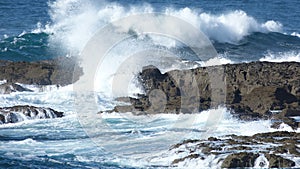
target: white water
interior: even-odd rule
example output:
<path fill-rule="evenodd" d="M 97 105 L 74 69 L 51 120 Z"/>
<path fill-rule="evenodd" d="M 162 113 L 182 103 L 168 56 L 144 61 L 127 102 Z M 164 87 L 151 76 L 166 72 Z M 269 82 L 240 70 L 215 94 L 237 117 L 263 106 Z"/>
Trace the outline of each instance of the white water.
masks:
<path fill-rule="evenodd" d="M 217 14 L 213 14 L 195 10 L 188 8 L 176 9 L 167 7 L 159 11 L 151 6 L 147 4 L 140 6 L 135 6 L 125 7 L 119 4 L 101 1 L 96 2 L 91 0 L 58 0 L 49 4 L 50 8 L 51 23 L 46 25 L 42 25 L 38 22 L 37 29 L 33 30 L 34 33 L 43 32 L 53 34 L 50 39 L 53 45 L 59 44 L 69 51 L 72 54 L 78 54 L 83 48 L 87 42 L 100 28 L 113 21 L 132 15 L 157 12 L 168 15 L 174 16 L 184 20 L 193 25 L 212 40 L 222 42 L 236 43 L 244 37 L 254 32 L 282 32 L 282 24 L 276 21 L 270 20 L 261 23 L 251 16 L 241 10 L 230 11 L 226 13 Z M 166 46 L 170 46 L 174 45 L 174 41 L 162 38 L 153 38 L 154 41 L 159 44 L 165 44 Z M 170 26 L 169 30 L 173 30 Z"/>
<path fill-rule="evenodd" d="M 0 126 L 4 134 L 12 136 L 16 135 L 23 136 L 22 140 L 7 141 L 0 145 L 0 149 L 7 152 L 5 156 L 13 158 L 21 158 L 25 160 L 37 159 L 41 156 L 53 156 L 67 154 L 75 154 L 75 161 L 88 162 L 110 161 L 126 166 L 148 166 L 152 164 L 160 166 L 168 166 L 176 156 L 176 154 L 163 154 L 170 146 L 183 140 L 193 138 L 197 139 L 212 136 L 220 136 L 228 134 L 249 135 L 277 130 L 270 128 L 271 122 L 267 120 L 250 122 L 242 122 L 232 117 L 226 109 L 221 107 L 217 109 L 208 110 L 196 115 L 185 115 L 165 114 L 137 117 L 129 113 L 125 114 L 103 114 L 100 122 L 92 118 L 89 128 L 85 125 L 85 129 L 90 129 L 97 125 L 106 127 L 96 129 L 98 136 L 94 134 L 92 139 L 88 138 L 82 129 L 76 114 L 81 112 L 74 108 L 74 100 L 75 94 L 71 85 L 66 87 L 47 86 L 42 89 L 34 86 L 22 85 L 34 91 L 34 92 L 13 93 L 9 95 L 0 95 L 0 106 L 29 105 L 45 107 L 50 107 L 58 111 L 65 111 L 67 116 L 61 119 L 25 121 L 18 124 L 9 124 Z M 50 4 L 50 11 L 52 23 L 43 26 L 39 24 L 37 29 L 32 32 L 37 33 L 42 31 L 51 34 L 50 39 L 51 45 L 60 45 L 72 55 L 80 53 L 87 42 L 99 28 L 110 22 L 134 14 L 158 11 L 149 5 L 127 7 L 114 3 L 99 3 L 83 0 L 58 0 Z M 282 25 L 278 22 L 271 20 L 261 23 L 243 11 L 239 10 L 221 14 L 211 14 L 186 8 L 180 9 L 167 8 L 159 12 L 181 18 L 198 28 L 213 41 L 234 43 L 253 32 L 268 32 L 273 31 L 282 32 Z M 218 167 L 220 159 L 210 156 L 203 160 L 193 160 L 180 164 L 182 168 L 195 168 L 201 166 L 208 168 L 213 166 Z M 132 42 L 120 45 L 118 50 L 123 52 L 114 54 L 120 56 L 109 60 L 105 74 L 113 75 L 114 70 L 112 67 L 118 63 L 126 51 L 128 44 L 134 44 L 136 49 L 142 50 L 145 45 Z M 95 98 L 100 110 L 112 108 L 114 104 L 109 98 L 105 98 L 107 93 L 95 93 Z M 295 54 L 271 54 L 266 56 L 264 60 L 275 60 L 280 58 L 299 61 L 299 52 L 294 58 Z M 173 41 L 159 37 L 153 37 L 153 43 L 169 48 L 178 44 Z M 199 64 L 208 66 L 216 63 L 215 59 L 221 64 L 234 63 L 227 59 L 220 57 Z M 220 115 L 214 124 L 206 124 L 207 120 L 215 114 Z M 140 90 L 134 85 L 129 88 L 131 92 L 135 93 Z M 114 154 L 109 156 L 99 150 L 100 146 L 110 153 Z M 285 130 L 292 131 L 284 123 L 279 130 Z M 30 138 L 26 136 L 44 136 L 48 139 Z M 173 64 L 171 69 L 180 69 L 181 64 Z M 98 83 L 109 82 L 110 78 L 97 81 Z M 54 162 L 63 163 L 62 158 Z M 98 85 L 106 91 L 107 87 Z M 52 140 L 58 136 L 59 140 Z M 96 111 L 94 116 L 98 116 Z M 8 130 L 8 134 L 3 131 Z"/>
<path fill-rule="evenodd" d="M 259 22 L 254 18 L 241 10 L 229 11 L 225 13 L 217 14 L 213 14 L 188 8 L 176 9 L 169 7 L 159 10 L 147 4 L 136 6 L 125 7 L 117 3 L 111 3 L 103 1 L 97 2 L 90 0 L 58 0 L 53 2 L 49 3 L 50 11 L 51 23 L 46 25 L 38 24 L 37 29 L 33 30 L 34 33 L 43 32 L 50 34 L 50 46 L 60 46 L 70 55 L 77 55 L 81 53 L 87 43 L 95 33 L 108 24 L 119 19 L 133 15 L 157 12 L 168 15 L 177 17 L 191 24 L 198 30 L 203 32 L 211 41 L 235 43 L 254 32 L 282 32 L 282 27 L 281 23 L 271 20 L 263 22 Z M 106 56 L 105 60 L 97 65 L 102 68 L 97 71 L 94 80 L 94 90 L 104 93 L 107 97 L 116 96 L 134 96 L 134 93 L 142 93 L 141 87 L 136 84 L 136 74 L 141 71 L 141 66 L 147 62 L 144 60 L 139 60 L 135 59 L 132 63 L 126 63 L 132 65 L 137 65 L 134 71 L 125 73 L 120 70 L 120 67 L 125 65 L 125 61 L 134 54 L 150 49 L 165 50 L 182 45 L 177 41 L 163 35 L 161 36 L 155 35 L 145 36 L 134 29 L 138 38 L 131 38 L 114 45 Z M 169 65 L 164 61 L 156 59 L 165 64 L 160 70 L 164 72 L 175 69 L 189 68 L 193 68 L 199 65 L 184 64 L 180 61 L 170 61 Z M 200 66 L 206 66 L 233 63 L 232 61 L 221 56 L 209 59 L 207 62 L 199 62 Z M 119 77 L 128 77 L 125 79 L 130 79 L 130 83 L 125 81 L 121 82 L 123 86 L 122 91 L 113 94 L 112 87 L 116 79 L 122 79 Z M 167 32 L 173 30 L 172 26 L 165 25 L 162 27 Z M 189 57 L 185 54 L 178 54 L 178 57 Z M 126 25 L 130 28 L 133 25 Z M 81 58 L 84 62 L 85 58 Z"/>
<path fill-rule="evenodd" d="M 176 9 L 167 7 L 159 11 L 150 5 L 146 4 L 142 5 L 125 7 L 117 3 L 111 3 L 103 1 L 98 2 L 91 0 L 59 0 L 49 3 L 50 11 L 51 23 L 44 25 L 38 23 L 37 29 L 33 30 L 34 33 L 43 32 L 50 34 L 50 45 L 56 46 L 60 46 L 70 55 L 78 55 L 84 48 L 87 43 L 96 32 L 109 23 L 128 16 L 141 14 L 157 12 L 168 15 L 177 17 L 193 25 L 197 30 L 201 31 L 212 41 L 236 43 L 244 37 L 254 32 L 282 32 L 282 27 L 281 23 L 271 20 L 263 22 L 259 22 L 254 18 L 241 10 L 237 10 L 219 14 L 213 14 L 188 8 Z M 131 38 L 121 42 L 112 47 L 104 61 L 98 64 L 101 69 L 97 71 L 95 78 L 94 90 L 101 92 L 111 97 L 113 93 L 111 87 L 115 82 L 116 77 L 123 77 L 127 76 L 130 82 L 121 82 L 125 88 L 113 96 L 132 96 L 136 93 L 142 93 L 141 87 L 136 84 L 135 75 L 142 70 L 137 68 L 146 60 L 141 60 L 126 64 L 137 65 L 134 71 L 124 73 L 119 70 L 121 66 L 125 64 L 129 57 L 136 53 L 147 50 L 151 47 L 157 49 L 156 45 L 160 45 L 159 49 L 175 47 L 181 44 L 173 39 L 168 38 L 164 36 L 144 36 L 136 32 L 138 39 Z M 205 62 L 200 62 L 200 66 L 206 66 L 233 63 L 232 61 L 221 56 L 210 59 Z M 191 68 L 198 66 L 196 65 L 185 65 L 174 60 L 170 65 L 164 66 L 168 69 L 159 68 L 163 72 L 174 69 Z M 165 26 L 162 28 L 168 31 L 173 30 L 173 26 Z M 177 57 L 186 57 L 182 54 Z M 84 61 L 86 58 L 80 58 Z M 131 27 L 131 24 L 126 27 Z"/>
<path fill-rule="evenodd" d="M 269 162 L 266 157 L 262 154 L 255 160 L 254 167 L 255 168 L 269 168 Z"/>
<path fill-rule="evenodd" d="M 291 51 L 287 52 L 282 52 L 276 53 L 268 52 L 265 56 L 265 57 L 260 59 L 260 61 L 277 62 L 300 62 L 300 52 L 298 51 Z"/>
<path fill-rule="evenodd" d="M 66 117 L 59 119 L 54 119 L 25 121 L 17 124 L 8 124 L 0 126 L 3 131 L 10 131 L 9 135 L 14 136 L 18 135 L 25 138 L 18 141 L 14 140 L 1 144 L 0 148 L 7 153 L 7 157 L 25 160 L 39 159 L 41 156 L 46 155 L 50 156 L 63 155 L 67 153 L 74 154 L 76 157 L 75 161 L 82 162 L 95 162 L 106 161 L 115 162 L 122 166 L 133 166 L 137 167 L 153 165 L 164 166 L 169 166 L 174 159 L 185 154 L 178 155 L 164 152 L 172 145 L 186 139 L 193 139 L 206 138 L 212 136 L 216 137 L 228 134 L 247 135 L 252 135 L 257 133 L 275 131 L 275 129 L 270 128 L 271 122 L 267 120 L 250 122 L 242 122 L 232 117 L 226 109 L 221 107 L 217 109 L 208 110 L 199 114 L 189 115 L 163 114 L 148 116 L 135 116 L 130 113 L 120 114 L 116 113 L 110 114 L 103 114 L 101 117 L 102 121 L 91 120 L 90 127 L 102 125 L 105 128 L 92 128 L 99 133 L 95 135 L 91 139 L 84 134 L 84 129 L 88 131 L 87 125 L 83 130 L 78 120 L 73 106 L 74 94 L 66 87 L 49 91 L 39 92 L 19 92 L 8 95 L 0 95 L 0 107 L 21 104 L 26 104 L 38 106 L 49 106 L 56 110 L 69 112 Z M 218 161 L 220 159 L 213 156 L 209 156 L 204 160 L 191 160 L 179 164 L 179 167 L 188 168 L 195 166 L 214 167 L 219 166 Z M 220 115 L 214 124 L 206 124 L 207 120 L 215 114 Z M 44 134 L 48 135 L 46 140 L 34 139 L 25 136 L 43 136 Z M 109 105 L 103 97 L 100 102 L 105 105 Z M 108 153 L 113 153 L 109 156 L 98 148 L 102 148 Z M 52 138 L 60 138 L 57 142 Z M 58 162 L 64 162 L 62 157 Z M 9 104 L 6 100 L 10 100 Z M 31 151 L 34 147 L 34 152 Z M 283 128 L 278 130 L 285 130 Z M 5 146 L 8 144 L 12 146 Z"/>

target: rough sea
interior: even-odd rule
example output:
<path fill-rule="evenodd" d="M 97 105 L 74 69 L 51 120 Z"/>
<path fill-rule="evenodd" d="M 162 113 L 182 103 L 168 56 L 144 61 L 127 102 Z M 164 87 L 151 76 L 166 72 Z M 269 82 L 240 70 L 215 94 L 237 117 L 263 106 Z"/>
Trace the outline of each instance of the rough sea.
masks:
<path fill-rule="evenodd" d="M 107 24 L 123 17 L 145 13 L 159 13 L 177 17 L 189 23 L 207 36 L 217 51 L 219 60 L 224 64 L 258 61 L 280 62 L 289 61 L 300 62 L 300 0 L 268 0 L 218 1 L 214 0 L 192 1 L 179 0 L 169 1 L 151 0 L 147 1 L 127 0 L 112 1 L 82 0 L 0 0 L 0 59 L 14 61 L 32 61 L 45 60 L 60 57 L 76 57 L 80 55 L 86 44 L 95 33 Z M 0 125 L 0 168 L 97 168 L 110 169 L 123 168 L 127 169 L 144 168 L 168 168 L 175 156 L 166 152 L 170 146 L 186 139 L 199 138 L 206 138 L 210 136 L 220 136 L 228 134 L 249 135 L 263 132 L 276 131 L 271 127 L 271 121 L 265 120 L 250 122 L 243 122 L 236 119 L 224 108 L 213 109 L 194 115 L 175 115 L 167 114 L 148 116 L 134 116 L 129 113 L 123 114 L 102 114 L 99 122 L 93 122 L 97 119 L 91 119 L 90 125 L 83 125 L 80 118 L 86 111 L 75 106 L 77 101 L 72 85 L 61 87 L 49 86 L 38 92 L 35 86 L 26 86 L 37 92 L 18 92 L 7 95 L 0 95 L 0 107 L 19 105 L 31 105 L 41 107 L 50 107 L 56 110 L 65 112 L 66 116 L 59 119 L 44 119 L 25 121 L 15 124 L 8 124 Z M 122 61 L 123 55 L 144 47 L 145 41 L 138 38 L 124 42 L 111 51 L 111 57 L 106 70 L 98 70 L 108 76 L 94 79 L 96 84 L 102 84 L 90 98 L 95 99 L 98 104 L 98 110 L 111 109 L 115 104 L 110 96 L 109 79 L 113 74 L 113 66 Z M 176 43 L 168 41 L 163 38 L 156 38 L 151 45 L 174 51 L 186 61 L 195 61 L 195 57 Z M 211 113 L 218 113 L 223 116 L 217 123 L 216 127 L 211 130 L 206 128 L 206 120 Z M 219 168 L 214 159 L 207 158 L 203 163 L 197 165 L 201 168 Z M 135 83 L 129 87 L 130 93 L 134 93 L 141 90 Z M 182 168 L 190 168 L 196 165 L 192 163 Z M 292 131 L 290 127 L 278 129 Z M 89 133 L 93 128 L 97 128 L 93 134 Z M 296 166 L 300 168 L 300 159 Z M 128 47 L 134 45 L 134 48 Z"/>

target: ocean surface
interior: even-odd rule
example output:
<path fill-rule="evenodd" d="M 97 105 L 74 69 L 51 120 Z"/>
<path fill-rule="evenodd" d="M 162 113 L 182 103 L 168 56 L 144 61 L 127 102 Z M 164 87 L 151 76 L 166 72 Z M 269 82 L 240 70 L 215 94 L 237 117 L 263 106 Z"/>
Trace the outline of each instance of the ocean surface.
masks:
<path fill-rule="evenodd" d="M 235 63 L 255 61 L 270 61 L 274 62 L 293 61 L 300 62 L 300 0 L 272 0 L 261 1 L 257 0 L 229 1 L 204 0 L 200 1 L 186 1 L 182 0 L 168 1 L 151 0 L 147 1 L 127 0 L 112 1 L 72 0 L 0 0 L 0 59 L 15 61 L 34 61 L 62 57 L 79 56 L 89 39 L 101 28 L 111 22 L 127 16 L 145 13 L 160 13 L 177 17 L 191 24 L 206 35 L 215 48 L 222 63 Z M 73 85 L 63 87 L 50 86 L 39 92 L 36 86 L 27 86 L 37 92 L 24 92 L 5 95 L 0 95 L 0 106 L 31 105 L 52 108 L 66 113 L 66 117 L 59 119 L 26 120 L 20 123 L 0 125 L 0 168 L 107 168 L 111 169 L 120 168 L 167 168 L 174 159 L 174 155 L 166 153 L 169 147 L 183 140 L 193 138 L 206 138 L 210 136 L 220 136 L 228 134 L 250 135 L 262 132 L 274 131 L 269 120 L 250 122 L 242 122 L 232 117 L 225 108 L 212 109 L 196 115 L 161 115 L 136 117 L 130 114 L 101 114 L 101 121 L 96 123 L 92 118 L 89 126 L 83 125 L 79 117 L 86 112 L 75 107 L 76 101 Z M 179 45 L 158 39 L 153 45 L 174 51 L 185 61 L 196 60 L 191 54 Z M 109 90 L 104 86 L 96 95 L 99 110 L 111 109 L 115 104 L 109 96 Z M 112 55 L 121 58 L 130 45 L 136 45 L 134 49 L 142 49 L 143 45 L 137 40 L 122 43 Z M 212 113 L 223 114 L 212 131 L 207 129 L 206 121 Z M 208 157 L 199 168 L 216 168 L 221 167 L 210 162 Z M 117 63 L 120 59 L 110 59 L 108 66 Z M 141 89 L 133 85 L 130 89 L 132 93 Z M 98 83 L 109 85 L 102 76 Z M 293 130 L 287 126 L 279 130 Z M 91 133 L 94 128 L 102 128 Z M 300 167 L 300 158 L 296 165 Z M 187 163 L 183 168 L 190 168 Z M 103 72 L 111 72 L 107 70 L 99 70 Z M 111 77 L 110 73 L 107 78 Z"/>

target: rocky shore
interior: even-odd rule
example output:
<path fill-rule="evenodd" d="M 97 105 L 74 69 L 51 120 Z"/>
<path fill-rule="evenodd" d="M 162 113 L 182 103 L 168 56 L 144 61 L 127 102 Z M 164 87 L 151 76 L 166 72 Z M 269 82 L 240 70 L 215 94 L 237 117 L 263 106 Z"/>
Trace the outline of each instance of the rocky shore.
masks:
<path fill-rule="evenodd" d="M 2 82 L 0 85 L 0 94 L 9 94 L 13 92 L 34 92 L 20 84 L 30 85 L 34 85 L 36 87 L 42 87 L 48 85 L 64 86 L 72 83 L 78 80 L 82 73 L 81 69 L 76 62 L 75 59 L 63 57 L 52 60 L 41 61 L 35 62 L 15 62 L 0 60 L 0 79 Z M 11 107 L 6 107 L 0 108 L 0 124 L 15 123 L 26 120 L 36 119 L 59 118 L 64 116 L 65 113 L 54 110 L 50 108 L 29 106 L 30 105 L 18 105 Z"/>
<path fill-rule="evenodd" d="M 300 63 L 292 62 L 279 63 L 261 62 L 250 62 L 252 63 L 231 64 L 207 67 L 202 67 L 190 70 L 175 70 L 167 72 L 163 74 L 155 67 L 151 66 L 145 67 L 138 77 L 145 91 L 145 95 L 139 95 L 138 98 L 118 98 L 119 101 L 129 102 L 130 106 L 117 106 L 111 111 L 118 112 L 132 112 L 136 114 L 155 113 L 195 113 L 222 105 L 227 107 L 231 111 L 234 116 L 243 120 L 273 119 L 275 128 L 283 122 L 295 129 L 299 127 L 299 122 L 294 120 L 294 116 L 300 116 Z"/>
<path fill-rule="evenodd" d="M 290 168 L 295 166 L 295 162 L 292 160 L 296 157 L 300 157 L 300 153 L 297 145 L 300 139 L 300 134 L 293 132 L 283 132 L 261 133 L 250 136 L 245 136 L 229 135 L 218 138 L 211 137 L 206 140 L 186 140 L 173 146 L 169 149 L 169 153 L 174 154 L 178 157 L 172 161 L 173 166 L 183 165 L 191 160 L 204 160 L 208 158 L 218 159 L 219 160 L 215 163 L 223 168 L 242 168 L 246 167 L 269 168 Z"/>
<path fill-rule="evenodd" d="M 135 98 L 127 97 L 117 98 L 118 101 L 129 103 L 129 105 L 118 105 L 112 110 L 105 112 L 131 112 L 137 115 L 163 113 L 198 113 L 204 110 L 221 106 L 227 107 L 235 117 L 245 121 L 264 119 L 273 119 L 273 128 L 279 128 L 282 123 L 289 125 L 295 130 L 299 128 L 300 124 L 296 119 L 300 116 L 300 63 L 292 62 L 280 63 L 258 62 L 235 64 L 196 68 L 189 70 L 175 70 L 163 73 L 155 67 L 149 65 L 137 76 L 146 93 Z M 215 164 L 223 168 L 256 167 L 281 168 L 289 168 L 296 165 L 295 158 L 300 157 L 299 146 L 300 134 L 295 132 L 258 133 L 252 136 L 246 136 L 228 135 L 220 137 L 212 137 L 202 140 L 184 140 L 168 149 L 168 154 L 175 154 L 171 166 L 179 166 L 192 160 L 205 160 L 206 158 L 217 159 Z M 8 94 L 13 92 L 32 91 L 19 84 L 27 84 L 41 86 L 50 85 L 65 86 L 78 80 L 83 71 L 75 72 L 73 70 L 81 70 L 72 59 L 64 58 L 54 60 L 35 62 L 20 62 L 0 61 L 0 78 L 3 82 L 0 86 L 1 94 Z M 0 124 L 13 123 L 25 120 L 36 119 L 59 118 L 64 116 L 64 113 L 48 108 L 23 105 L 15 105 L 17 106 L 0 108 Z"/>
<path fill-rule="evenodd" d="M 75 59 L 63 57 L 60 57 L 53 60 L 49 60 L 34 62 L 16 62 L 0 60 L 0 80 L 7 81 L 0 85 L 0 90 L 2 94 L 8 94 L 12 92 L 19 91 L 31 91 L 23 87 L 16 83 L 40 86 L 49 85 L 65 86 L 65 85 L 71 84 L 79 79 L 83 72 L 76 62 Z"/>
<path fill-rule="evenodd" d="M 143 71 L 139 74 L 138 78 L 146 93 L 135 98 L 128 97 L 122 98 L 117 98 L 118 101 L 125 102 L 130 105 L 118 105 L 114 109 L 106 112 L 132 112 L 137 115 L 157 113 L 198 113 L 204 110 L 220 106 L 224 106 L 237 118 L 243 121 L 248 121 L 264 119 L 271 119 L 273 123 L 272 128 L 279 128 L 284 123 L 296 130 L 300 127 L 299 120 L 295 120 L 300 117 L 300 63 L 292 62 L 279 63 L 261 62 L 250 62 L 252 63 L 231 64 L 207 67 L 202 67 L 190 70 L 174 70 L 162 74 L 160 70 L 153 66 L 144 67 Z M 184 166 L 191 160 L 200 161 L 210 157 L 210 161 L 222 168 L 241 168 L 248 167 L 271 168 L 290 168 L 296 165 L 295 160 L 300 157 L 300 153 L 298 145 L 300 138 L 299 133 L 293 132 L 259 133 L 252 136 L 246 136 L 228 135 L 217 138 L 211 137 L 205 140 L 185 140 L 171 147 L 168 154 L 175 154 L 176 158 L 172 162 L 172 166 Z"/>
<path fill-rule="evenodd" d="M 50 108 L 43 108 L 25 105 L 26 106 L 17 106 L 0 108 L 0 124 L 15 123 L 20 122 L 26 120 L 38 119 L 42 119 L 59 118 L 64 116 L 64 113 L 62 112 L 56 111 Z"/>

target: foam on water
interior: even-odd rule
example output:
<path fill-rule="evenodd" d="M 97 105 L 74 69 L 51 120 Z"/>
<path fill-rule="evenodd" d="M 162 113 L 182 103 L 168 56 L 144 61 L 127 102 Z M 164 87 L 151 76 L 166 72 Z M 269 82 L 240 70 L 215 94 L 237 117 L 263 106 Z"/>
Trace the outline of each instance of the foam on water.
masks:
<path fill-rule="evenodd" d="M 179 9 L 168 7 L 161 9 L 157 9 L 149 4 L 126 6 L 116 3 L 100 2 L 80 0 L 59 0 L 49 3 L 51 23 L 44 25 L 37 23 L 37 29 L 31 32 L 38 33 L 44 32 L 49 34 L 49 40 L 50 46 L 61 46 L 68 55 L 78 55 L 84 48 L 86 44 L 97 31 L 109 23 L 128 16 L 156 12 L 177 17 L 189 23 L 202 32 L 212 41 L 235 43 L 254 32 L 282 32 L 282 27 L 281 23 L 271 20 L 264 22 L 259 22 L 244 11 L 240 10 L 229 11 L 221 14 L 213 14 L 189 8 L 188 7 Z M 141 69 L 125 73 L 117 72 L 120 66 L 133 54 L 151 48 L 157 48 L 157 46 L 164 50 L 176 47 L 181 47 L 182 44 L 175 40 L 161 36 L 153 35 L 145 36 L 139 33 L 136 29 L 132 29 L 133 33 L 137 36 L 115 45 L 106 57 L 106 60 L 98 67 L 102 66 L 95 78 L 95 90 L 104 93 L 109 97 L 113 96 L 111 87 L 114 79 L 118 76 L 127 76 L 132 81 L 121 83 L 128 84 L 120 93 L 115 93 L 113 97 L 120 96 L 134 96 L 135 93 L 143 93 L 142 89 L 136 82 L 136 75 Z M 179 61 L 173 61 L 171 65 L 164 62 L 164 68 L 159 68 L 163 72 L 176 69 L 189 68 L 194 68 L 198 65 L 185 65 Z M 233 63 L 229 59 L 219 58 L 212 59 L 207 62 L 202 62 L 199 64 L 209 66 L 211 65 Z M 135 62 L 126 64 L 136 65 L 145 64 L 144 60 L 135 60 Z M 172 26 L 164 25 L 163 29 L 169 30 L 173 30 Z M 179 57 L 188 57 L 183 54 L 176 54 Z M 133 27 L 133 24 L 126 27 Z M 104 81 L 109 83 L 103 83 Z"/>
<path fill-rule="evenodd" d="M 269 52 L 265 55 L 265 57 L 260 59 L 260 61 L 278 62 L 300 62 L 300 52 L 298 51 L 291 51 L 287 52 L 281 52 L 277 53 Z"/>
<path fill-rule="evenodd" d="M 73 89 L 72 85 L 64 86 L 65 87 L 49 86 L 44 86 L 28 85 L 20 84 L 20 85 L 33 91 L 34 92 L 16 92 L 9 94 L 4 94 L 0 95 L 0 99 L 1 101 L 0 106 L 3 107 L 9 107 L 17 105 L 30 105 L 40 107 L 50 107 L 58 111 L 62 111 L 67 112 L 67 114 L 71 112 L 74 112 L 73 100 L 74 98 Z"/>
<path fill-rule="evenodd" d="M 151 164 L 159 166 L 168 166 L 177 154 L 161 154 L 170 147 L 172 142 L 174 144 L 186 139 L 193 139 L 206 138 L 210 136 L 220 136 L 228 134 L 246 135 L 250 135 L 263 132 L 267 132 L 276 130 L 270 128 L 271 122 L 267 120 L 248 122 L 243 122 L 234 118 L 226 108 L 220 107 L 221 108 L 204 111 L 198 114 L 191 114 L 187 115 L 177 114 L 164 114 L 150 115 L 146 117 L 133 115 L 130 113 L 114 113 L 110 114 L 106 113 L 102 114 L 103 123 L 110 128 L 101 128 L 102 133 L 98 133 L 97 139 L 100 139 L 108 134 L 111 138 L 109 142 L 104 142 L 98 146 L 102 147 L 109 153 L 114 150 L 105 148 L 114 145 L 124 146 L 128 148 L 130 152 L 143 152 L 141 153 L 126 154 L 126 158 L 121 156 L 123 149 L 117 155 L 105 155 L 108 161 L 113 162 L 121 166 L 132 166 L 136 167 L 147 166 Z M 83 133 L 75 113 L 61 119 L 41 120 L 30 121 L 0 126 L 5 130 L 11 130 L 11 133 L 19 133 L 20 136 L 24 135 L 24 139 L 18 140 L 14 140 L 4 144 L 12 144 L 17 146 L 8 149 L 3 145 L 1 148 L 10 152 L 15 156 L 17 152 L 22 154 L 19 158 L 32 159 L 38 159 L 44 155 L 52 156 L 55 155 L 62 155 L 67 152 L 75 155 L 77 160 L 81 162 L 100 162 L 106 160 L 102 158 L 99 158 L 103 152 L 93 150 L 88 153 L 87 150 L 92 150 L 96 145 L 86 135 L 82 141 L 83 135 L 78 133 Z M 25 104 L 31 104 L 47 98 L 53 108 L 61 109 L 61 103 L 63 92 L 59 89 L 55 89 L 48 92 L 35 93 L 17 93 L 11 94 L 13 98 L 18 98 L 15 102 L 21 102 Z M 202 166 L 206 167 L 219 166 L 218 161 L 215 157 L 209 156 L 204 160 L 192 160 L 179 164 L 179 167 L 183 167 Z M 207 120 L 215 114 L 222 115 L 214 124 L 208 124 Z M 73 96 L 67 93 L 62 100 L 72 100 Z M 53 140 L 53 134 L 60 138 L 57 141 Z M 146 142 L 148 148 L 152 146 L 149 151 L 145 151 L 145 146 Z M 34 146 L 36 153 L 29 153 Z M 65 110 L 71 110 L 71 106 L 66 106 Z M 65 136 L 54 131 L 62 133 L 67 132 Z M 91 121 L 91 126 L 97 121 Z M 38 139 L 25 137 L 27 135 Z M 61 163 L 64 158 L 58 159 Z M 282 128 L 278 130 L 284 130 L 288 128 Z M 2 100 L 5 95 L 1 95 Z M 64 137 L 73 139 L 63 139 Z M 42 103 L 36 105 L 42 106 Z M 56 95 L 61 97 L 54 97 Z"/>
<path fill-rule="evenodd" d="M 50 9 L 51 23 L 43 26 L 40 22 L 37 25 L 37 29 L 33 30 L 34 33 L 45 32 L 53 35 L 50 37 L 50 41 L 54 44 L 58 43 L 66 48 L 72 54 L 76 54 L 81 51 L 89 39 L 93 36 L 96 31 L 108 23 L 132 15 L 143 13 L 150 13 L 157 12 L 178 17 L 190 23 L 203 32 L 212 40 L 223 42 L 235 43 L 244 37 L 254 32 L 282 32 L 282 24 L 276 21 L 270 20 L 261 23 L 244 11 L 240 10 L 231 11 L 220 14 L 213 14 L 187 8 L 176 9 L 168 7 L 160 10 L 156 9 L 148 4 L 126 7 L 116 3 L 110 3 L 102 1 L 98 2 L 90 0 L 86 1 L 82 0 L 58 0 L 53 2 L 49 3 Z M 164 44 L 167 46 L 173 46 L 174 42 L 167 39 L 155 37 L 154 41 L 159 44 Z"/>
<path fill-rule="evenodd" d="M 58 163 L 77 165 L 73 161 L 86 162 L 98 162 L 108 161 L 121 166 L 148 167 L 150 163 L 159 166 L 169 166 L 174 158 L 179 156 L 174 153 L 162 153 L 172 144 L 187 139 L 194 139 L 223 136 L 227 134 L 248 135 L 259 133 L 275 131 L 295 131 L 285 124 L 280 125 L 279 129 L 271 128 L 271 120 L 244 122 L 234 118 L 226 108 L 222 107 L 205 111 L 198 114 L 187 115 L 177 114 L 163 114 L 144 116 L 135 116 L 130 113 L 118 114 L 120 113 L 101 114 L 102 121 L 91 120 L 91 129 L 95 123 L 106 126 L 95 138 L 105 140 L 106 134 L 112 139 L 98 146 L 84 132 L 76 116 L 74 105 L 75 94 L 72 85 L 64 87 L 51 86 L 43 87 L 19 84 L 35 92 L 18 92 L 7 95 L 0 95 L 0 106 L 5 107 L 17 105 L 29 105 L 52 108 L 67 113 L 67 117 L 59 119 L 26 121 L 15 124 L 0 125 L 1 130 L 0 135 L 4 135 L 7 140 L 0 140 L 0 150 L 8 152 L 7 156 L 12 158 L 21 157 L 25 160 L 33 159 L 52 160 Z M 187 21 L 200 30 L 212 40 L 218 42 L 235 44 L 247 36 L 255 32 L 283 32 L 282 24 L 277 21 L 271 20 L 261 22 L 241 10 L 234 10 L 219 14 L 213 14 L 189 8 L 176 9 L 168 7 L 161 10 L 156 9 L 149 4 L 126 7 L 116 3 L 98 2 L 90 0 L 57 0 L 49 3 L 51 23 L 44 25 L 38 22 L 37 29 L 31 30 L 33 34 L 45 33 L 49 35 L 50 46 L 60 46 L 71 55 L 77 55 L 83 49 L 87 42 L 95 33 L 99 29 L 109 23 L 133 14 L 158 12 L 177 17 Z M 103 78 L 96 80 L 96 85 L 104 91 L 108 91 L 107 85 L 101 86 L 104 82 L 109 86 L 117 70 L 112 67 L 122 63 L 132 51 L 142 50 L 149 45 L 147 38 L 135 32 L 139 40 L 131 39 L 123 44 L 119 44 L 112 53 L 110 59 L 105 63 L 106 67 L 98 71 L 107 75 Z M 181 60 L 176 60 L 162 68 L 163 73 L 170 70 L 215 65 L 215 63 L 226 64 L 234 62 L 224 56 L 220 56 L 197 64 L 190 64 Z M 205 168 L 220 167 L 220 159 L 212 155 L 202 160 L 192 160 L 179 164 L 179 168 L 197 168 L 201 166 Z M 259 61 L 295 61 L 300 62 L 299 51 L 279 53 L 268 53 Z M 181 44 L 164 37 L 150 36 L 151 46 L 160 46 L 169 49 Z M 95 97 L 100 110 L 112 108 L 114 104 L 106 93 L 95 93 L 90 97 Z M 109 147 L 116 148 L 116 145 L 125 147 L 128 152 L 119 151 L 117 155 L 108 155 L 100 151 L 99 147 L 105 148 Z M 134 93 L 141 93 L 139 86 L 134 84 L 137 79 L 133 79 L 128 90 Z M 26 31 L 14 39 L 12 43 L 18 43 L 26 33 Z M 216 115 L 220 115 L 213 122 L 209 121 Z M 117 149 L 106 149 L 108 154 L 112 151 Z M 292 36 L 300 36 L 295 31 Z M 264 157 L 259 157 L 258 162 L 262 161 Z M 128 158 L 122 157 L 123 152 Z M 129 50 L 128 46 L 135 46 Z M 131 77 L 137 72 L 132 72 Z M 299 159 L 296 165 L 300 165 Z M 152 145 L 147 143 L 156 143 Z M 180 155 L 189 155 L 184 153 Z"/>
<path fill-rule="evenodd" d="M 254 166 L 254 168 L 269 168 L 269 162 L 264 155 L 265 154 L 261 154 L 255 161 Z"/>
<path fill-rule="evenodd" d="M 235 63 L 233 61 L 229 59 L 224 57 L 224 55 L 220 55 L 216 57 L 203 62 L 204 61 L 200 62 L 197 63 L 200 63 L 201 66 L 207 66 L 222 65 L 227 64 L 231 64 Z"/>
<path fill-rule="evenodd" d="M 7 80 L 0 80 L 0 85 L 7 83 Z"/>
<path fill-rule="evenodd" d="M 295 36 L 296 36 L 300 38 L 300 34 L 298 32 L 294 32 L 290 35 Z"/>

